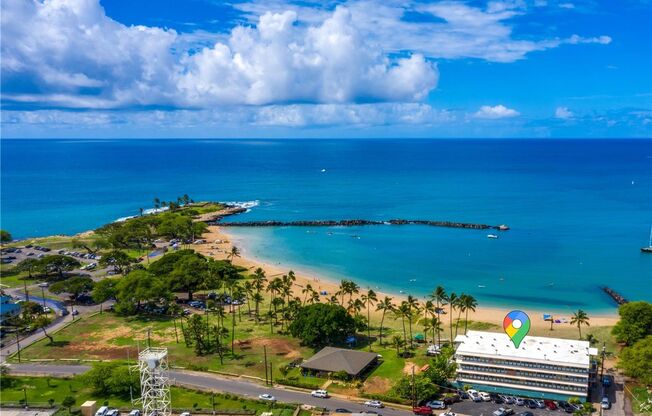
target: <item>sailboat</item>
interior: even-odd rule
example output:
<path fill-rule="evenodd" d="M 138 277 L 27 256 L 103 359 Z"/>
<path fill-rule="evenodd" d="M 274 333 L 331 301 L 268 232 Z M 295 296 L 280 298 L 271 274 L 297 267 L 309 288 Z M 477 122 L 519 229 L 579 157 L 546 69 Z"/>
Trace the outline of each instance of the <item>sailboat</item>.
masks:
<path fill-rule="evenodd" d="M 649 243 L 647 247 L 642 247 L 640 250 L 645 253 L 652 253 L 652 228 L 651 226 L 650 232 L 650 236 Z"/>

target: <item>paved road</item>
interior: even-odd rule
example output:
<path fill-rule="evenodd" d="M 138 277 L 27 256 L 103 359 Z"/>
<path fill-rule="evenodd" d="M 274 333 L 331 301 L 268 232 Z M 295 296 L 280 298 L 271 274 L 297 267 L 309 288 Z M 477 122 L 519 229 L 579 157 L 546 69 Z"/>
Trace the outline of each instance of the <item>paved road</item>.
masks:
<path fill-rule="evenodd" d="M 281 402 L 307 404 L 321 407 L 331 410 L 341 408 L 356 412 L 375 410 L 365 406 L 359 402 L 333 397 L 326 399 L 312 398 L 309 393 L 278 387 L 266 387 L 252 382 L 229 378 L 224 378 L 211 374 L 173 370 L 170 370 L 170 377 L 173 384 L 202 389 L 208 389 L 235 394 L 256 399 L 260 393 L 269 393 L 273 395 Z M 82 365 L 53 365 L 31 364 L 10 364 L 10 370 L 12 374 L 33 375 L 70 376 L 83 373 L 91 367 Z M 377 409 L 378 413 L 384 416 L 406 416 L 413 414 L 408 411 L 389 408 Z"/>
<path fill-rule="evenodd" d="M 46 329 L 49 335 L 72 321 L 73 317 L 71 314 L 62 317 L 64 305 L 60 302 L 45 298 L 45 302 L 55 313 L 56 317 L 50 325 Z M 8 356 L 16 352 L 18 347 L 14 336 L 8 336 L 3 341 L 5 346 L 0 349 L 0 363 L 5 362 Z M 24 336 L 19 340 L 21 350 L 45 337 L 42 330 L 38 330 L 26 336 Z M 99 311 L 99 305 L 85 306 L 79 305 L 74 307 L 80 312 L 74 319 Z M 21 289 L 14 288 L 4 291 L 14 296 L 25 299 L 24 294 Z M 38 302 L 40 304 L 43 302 L 43 298 L 30 295 L 30 301 Z M 106 308 L 113 302 L 106 302 L 103 307 Z"/>

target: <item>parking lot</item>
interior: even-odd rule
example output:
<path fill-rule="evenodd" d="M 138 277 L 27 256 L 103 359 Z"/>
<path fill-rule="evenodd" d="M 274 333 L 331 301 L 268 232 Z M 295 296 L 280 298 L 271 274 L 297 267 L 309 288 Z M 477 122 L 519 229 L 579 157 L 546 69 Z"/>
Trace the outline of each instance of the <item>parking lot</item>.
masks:
<path fill-rule="evenodd" d="M 448 411 L 452 411 L 461 414 L 475 416 L 492 416 L 493 412 L 502 407 L 505 408 L 510 408 L 514 410 L 514 415 L 524 412 L 530 412 L 536 416 L 567 415 L 563 410 L 534 409 L 530 409 L 524 406 L 498 404 L 491 402 L 474 402 L 470 400 L 464 400 L 450 406 Z M 438 414 L 444 411 L 437 411 Z"/>

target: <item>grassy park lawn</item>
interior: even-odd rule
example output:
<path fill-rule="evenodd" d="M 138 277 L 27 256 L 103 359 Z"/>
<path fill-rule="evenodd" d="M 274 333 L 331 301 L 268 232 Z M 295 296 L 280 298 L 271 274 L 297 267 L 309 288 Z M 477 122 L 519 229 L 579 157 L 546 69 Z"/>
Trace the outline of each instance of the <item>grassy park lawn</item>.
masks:
<path fill-rule="evenodd" d="M 28 403 L 36 403 L 47 404 L 50 399 L 54 401 L 54 405 L 60 405 L 66 396 L 72 396 L 76 398 L 76 407 L 88 400 L 95 400 L 102 404 L 108 403 L 109 407 L 130 408 L 131 404 L 129 398 L 113 396 L 106 397 L 95 394 L 80 376 L 72 378 L 24 377 L 8 377 L 3 381 L 1 403 L 16 403 L 23 399 L 26 391 Z M 211 393 L 187 389 L 173 386 L 171 390 L 172 405 L 174 409 L 190 409 L 207 411 L 212 410 Z M 271 409 L 268 403 L 227 394 L 215 394 L 215 404 L 216 410 L 255 410 L 258 414 Z M 273 412 L 277 416 L 290 416 L 295 406 L 278 404 Z"/>
<path fill-rule="evenodd" d="M 151 346 L 165 346 L 169 349 L 171 365 L 184 368 L 203 370 L 207 369 L 249 375 L 264 378 L 264 347 L 267 347 L 267 360 L 272 364 L 275 375 L 280 376 L 278 370 L 279 366 L 288 364 L 298 358 L 311 356 L 313 352 L 310 348 L 301 347 L 298 341 L 290 337 L 269 333 L 269 325 L 257 325 L 243 315 L 241 323 L 236 316 L 235 357 L 227 354 L 222 365 L 217 355 L 197 356 L 193 348 L 185 345 L 179 322 L 177 328 L 180 343 L 176 342 L 174 323 L 170 318 L 161 318 L 121 317 L 111 313 L 86 317 L 54 334 L 55 343 L 51 344 L 46 338 L 23 350 L 21 355 L 23 359 L 50 359 L 121 360 L 132 359 L 137 355 L 138 349 L 146 346 L 149 328 Z M 230 347 L 230 338 L 224 340 Z M 225 322 L 230 325 L 230 316 Z M 211 322 L 216 318 L 210 316 Z"/>

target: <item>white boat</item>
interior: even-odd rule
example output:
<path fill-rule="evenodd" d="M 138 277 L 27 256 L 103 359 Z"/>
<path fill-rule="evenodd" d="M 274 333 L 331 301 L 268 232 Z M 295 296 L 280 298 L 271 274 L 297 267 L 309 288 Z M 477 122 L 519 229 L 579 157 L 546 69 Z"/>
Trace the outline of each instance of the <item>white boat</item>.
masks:
<path fill-rule="evenodd" d="M 488 233 L 487 238 L 492 239 L 497 239 L 499 238 L 498 235 L 493 234 L 489 234 Z"/>
<path fill-rule="evenodd" d="M 645 253 L 652 253 L 652 228 L 651 226 L 650 233 L 650 237 L 649 242 L 647 247 L 642 247 L 640 250 Z"/>

